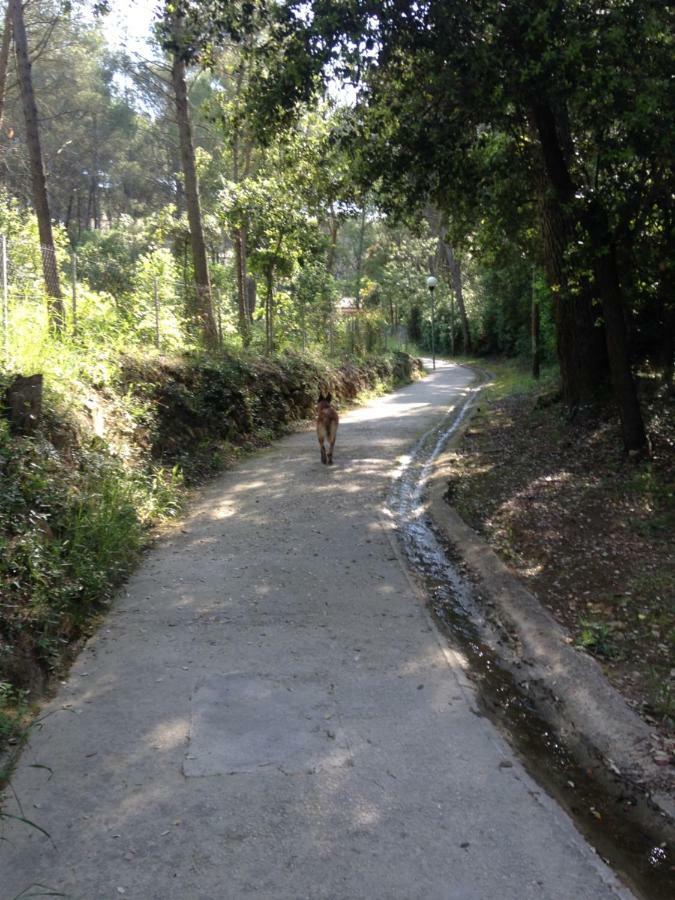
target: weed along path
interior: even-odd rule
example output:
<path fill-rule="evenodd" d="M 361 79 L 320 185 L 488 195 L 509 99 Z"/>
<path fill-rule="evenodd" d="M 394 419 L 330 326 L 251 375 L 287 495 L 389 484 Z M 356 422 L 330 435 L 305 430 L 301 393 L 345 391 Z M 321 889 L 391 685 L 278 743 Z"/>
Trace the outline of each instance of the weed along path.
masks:
<path fill-rule="evenodd" d="M 597 900 L 630 896 L 553 801 L 530 779 L 500 734 L 477 711 L 462 659 L 437 631 L 403 562 L 383 507 L 398 465 L 416 439 L 471 395 L 471 372 L 445 365 L 422 381 L 343 416 L 332 468 L 321 465 L 314 434 L 298 433 L 255 455 L 206 487 L 181 525 L 153 549 L 79 659 L 35 731 L 12 780 L 24 814 L 51 835 L 6 819 L 0 844 L 0 895 L 8 900 L 36 883 L 79 900 L 222 900 L 226 898 L 361 900 L 509 900 Z M 10 797 L 5 812 L 22 814 Z"/>

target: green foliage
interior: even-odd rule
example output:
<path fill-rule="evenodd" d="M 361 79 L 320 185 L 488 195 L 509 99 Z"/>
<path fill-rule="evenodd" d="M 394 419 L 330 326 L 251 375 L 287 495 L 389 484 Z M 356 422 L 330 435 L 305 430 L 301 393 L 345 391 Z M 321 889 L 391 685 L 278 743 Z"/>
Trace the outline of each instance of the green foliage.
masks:
<path fill-rule="evenodd" d="M 129 294 L 134 290 L 137 260 L 147 247 L 147 241 L 140 235 L 132 230 L 131 221 L 127 220 L 119 227 L 108 232 L 87 231 L 77 246 L 78 276 L 89 284 L 92 290 L 107 293 L 115 297 L 122 297 Z"/>
<path fill-rule="evenodd" d="M 4 751 L 9 740 L 13 738 L 27 710 L 27 692 L 16 688 L 8 682 L 0 680 L 0 753 Z M 0 787 L 4 783 L 6 774 L 2 766 L 0 766 Z"/>
<path fill-rule="evenodd" d="M 141 255 L 136 264 L 133 282 L 133 293 L 126 306 L 126 313 L 134 327 L 142 344 L 149 345 L 159 339 L 160 346 L 167 352 L 177 351 L 185 347 L 188 331 L 184 315 L 185 305 L 181 290 L 191 290 L 193 285 L 185 286 L 181 284 L 176 260 L 167 248 L 158 248 Z"/>
<path fill-rule="evenodd" d="M 70 446 L 64 454 L 45 437 L 33 439 L 11 437 L 4 423 L 0 432 L 0 594 L 0 669 L 7 670 L 3 660 L 9 659 L 10 672 L 14 645 L 28 633 L 35 647 L 36 663 L 50 666 L 61 658 L 62 646 L 77 637 L 95 609 L 135 562 L 142 540 L 144 524 L 176 513 L 180 478 L 156 469 L 129 469 L 96 442 Z"/>
<path fill-rule="evenodd" d="M 675 529 L 675 483 L 663 475 L 651 462 L 646 462 L 633 477 L 631 486 L 633 494 L 650 510 L 651 514 L 647 520 L 635 522 L 633 526 L 637 532 L 644 532 L 655 537 L 661 535 L 665 537 Z"/>
<path fill-rule="evenodd" d="M 675 726 L 675 686 L 670 672 L 652 667 L 650 674 L 650 704 L 653 711 L 664 720 L 664 724 L 671 729 Z"/>
<path fill-rule="evenodd" d="M 576 641 L 576 646 L 590 651 L 594 654 L 606 658 L 611 658 L 616 655 L 617 649 L 612 637 L 612 630 L 605 622 L 585 621 Z"/>

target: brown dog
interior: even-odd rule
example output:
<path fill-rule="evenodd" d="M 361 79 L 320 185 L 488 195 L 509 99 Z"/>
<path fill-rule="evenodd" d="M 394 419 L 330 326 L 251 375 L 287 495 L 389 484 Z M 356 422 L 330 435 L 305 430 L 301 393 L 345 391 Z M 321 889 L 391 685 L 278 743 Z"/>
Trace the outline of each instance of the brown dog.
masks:
<path fill-rule="evenodd" d="M 333 463 L 333 451 L 335 443 L 339 421 L 338 412 L 331 406 L 332 398 L 331 392 L 324 396 L 322 391 L 319 396 L 317 407 L 317 435 L 320 447 L 322 463 L 330 465 Z M 326 449 L 325 444 L 326 439 L 328 442 L 328 449 Z"/>

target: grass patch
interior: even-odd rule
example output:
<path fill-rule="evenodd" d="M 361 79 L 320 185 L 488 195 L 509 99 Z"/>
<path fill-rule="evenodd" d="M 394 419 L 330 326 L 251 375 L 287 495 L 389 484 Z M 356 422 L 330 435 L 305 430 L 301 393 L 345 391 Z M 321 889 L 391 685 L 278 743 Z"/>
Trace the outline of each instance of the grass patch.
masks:
<path fill-rule="evenodd" d="M 457 363 L 478 368 L 486 373 L 488 380 L 483 389 L 484 403 L 494 403 L 506 398 L 539 393 L 554 393 L 557 387 L 558 371 L 554 365 L 542 366 L 539 380 L 533 377 L 530 367 L 521 360 L 468 357 L 452 358 Z"/>

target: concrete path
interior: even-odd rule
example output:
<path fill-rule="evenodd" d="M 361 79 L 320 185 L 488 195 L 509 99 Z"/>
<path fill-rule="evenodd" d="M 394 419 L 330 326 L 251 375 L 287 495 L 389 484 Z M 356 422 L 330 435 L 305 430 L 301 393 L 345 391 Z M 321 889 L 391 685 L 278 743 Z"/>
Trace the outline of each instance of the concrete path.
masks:
<path fill-rule="evenodd" d="M 489 722 L 477 714 L 460 658 L 436 631 L 399 557 L 382 507 L 398 457 L 453 404 L 465 398 L 472 376 L 465 370 L 445 365 L 427 379 L 342 417 L 333 468 L 321 466 L 314 435 L 299 433 L 250 458 L 205 489 L 180 528 L 154 548 L 72 670 L 23 756 L 13 783 L 27 815 L 50 833 L 53 843 L 26 825 L 4 823 L 0 845 L 0 898 L 10 900 L 35 882 L 81 900 L 222 900 L 228 898 L 391 900 L 597 900 L 629 896 L 585 843 L 566 816 L 528 776 Z"/>

